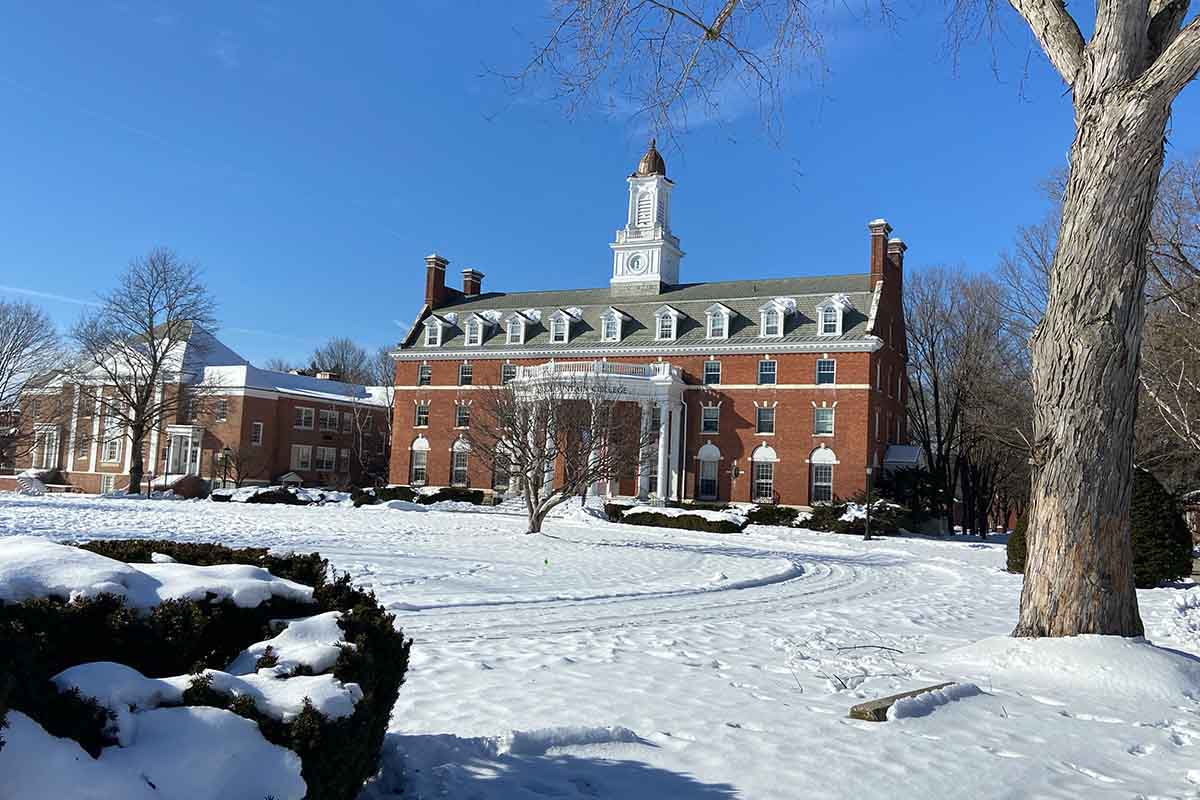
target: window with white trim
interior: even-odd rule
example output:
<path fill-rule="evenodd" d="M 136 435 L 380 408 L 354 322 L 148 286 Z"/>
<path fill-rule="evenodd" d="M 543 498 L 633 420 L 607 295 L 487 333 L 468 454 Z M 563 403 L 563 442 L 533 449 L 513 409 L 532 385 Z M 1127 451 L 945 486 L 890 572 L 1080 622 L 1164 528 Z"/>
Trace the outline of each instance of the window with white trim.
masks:
<path fill-rule="evenodd" d="M 470 406 L 464 403 L 456 405 L 455 427 L 460 428 L 464 428 L 469 427 L 470 421 Z"/>
<path fill-rule="evenodd" d="M 290 469 L 294 471 L 307 471 L 311 469 L 312 461 L 312 447 L 309 445 L 291 445 L 291 454 Z"/>
<path fill-rule="evenodd" d="M 506 326 L 506 344 L 510 345 L 523 344 L 524 340 L 524 322 L 521 318 L 513 316 L 509 319 Z"/>
<path fill-rule="evenodd" d="M 567 343 L 569 336 L 569 323 L 565 316 L 560 314 L 551 319 L 550 326 L 551 342 L 558 344 Z"/>
<path fill-rule="evenodd" d="M 35 443 L 32 466 L 38 469 L 52 469 L 57 467 L 59 450 L 59 431 L 57 427 L 46 426 L 36 430 L 35 437 Z"/>
<path fill-rule="evenodd" d="M 659 315 L 657 322 L 656 339 L 661 340 L 675 340 L 676 320 L 674 315 L 669 313 L 663 313 Z"/>
<path fill-rule="evenodd" d="M 314 409 L 307 407 L 296 407 L 294 411 L 294 429 L 311 430 L 314 426 Z"/>
<path fill-rule="evenodd" d="M 458 385 L 463 386 L 472 385 L 473 381 L 473 366 L 469 363 L 462 363 L 459 367 Z"/>
<path fill-rule="evenodd" d="M 431 365 L 423 364 L 418 366 L 417 385 L 420 386 L 431 385 Z"/>
<path fill-rule="evenodd" d="M 707 338 L 712 339 L 724 339 L 728 337 L 728 321 L 726 313 L 719 311 L 712 311 L 708 313 L 707 322 Z"/>
<path fill-rule="evenodd" d="M 720 406 L 704 406 L 701 410 L 701 433 L 718 433 L 720 426 Z"/>
<path fill-rule="evenodd" d="M 834 408 L 819 407 L 814 409 L 814 420 L 813 435 L 832 435 L 834 432 Z"/>
<path fill-rule="evenodd" d="M 517 372 L 517 366 L 513 364 L 503 364 L 501 367 L 501 385 L 505 385 L 515 379 Z"/>
<path fill-rule="evenodd" d="M 101 458 L 102 462 L 112 463 L 120 461 L 122 438 L 122 426 L 119 417 L 110 415 L 103 418 L 103 434 L 104 438 Z"/>
<path fill-rule="evenodd" d="M 455 486 L 467 486 L 469 482 L 469 452 L 464 449 L 455 449 L 452 454 L 452 464 L 451 483 Z"/>
<path fill-rule="evenodd" d="M 410 478 L 410 483 L 415 486 L 421 486 L 427 484 L 427 472 L 428 452 L 424 450 L 418 450 L 414 449 L 411 453 Z"/>
<path fill-rule="evenodd" d="M 250 444 L 253 446 L 261 446 L 263 442 L 264 428 L 264 424 L 260 421 L 251 422 L 250 435 Z"/>
<path fill-rule="evenodd" d="M 820 316 L 820 335 L 836 335 L 840 334 L 840 316 L 838 310 L 832 305 L 827 305 L 821 309 Z"/>
<path fill-rule="evenodd" d="M 228 417 L 228 399 L 220 398 L 215 401 L 214 421 L 219 422 L 227 421 Z"/>
<path fill-rule="evenodd" d="M 835 384 L 836 376 L 836 361 L 833 359 L 818 359 L 816 366 L 816 381 L 817 385 L 830 385 Z"/>
<path fill-rule="evenodd" d="M 754 500 L 760 502 L 774 502 L 774 473 L 775 463 L 770 461 L 753 461 L 753 488 Z"/>
<path fill-rule="evenodd" d="M 611 312 L 602 316 L 601 323 L 602 328 L 601 333 L 601 337 L 603 341 L 614 342 L 620 340 L 620 321 L 616 314 Z"/>
<path fill-rule="evenodd" d="M 756 410 L 756 433 L 761 435 L 764 434 L 775 434 L 775 407 L 758 407 Z"/>
<path fill-rule="evenodd" d="M 821 502 L 829 502 L 833 500 L 832 483 L 833 464 L 812 464 L 812 484 L 810 496 L 810 502 L 814 503 Z"/>
<path fill-rule="evenodd" d="M 323 432 L 332 432 L 336 433 L 339 429 L 339 413 L 335 410 L 319 409 L 319 429 Z"/>
<path fill-rule="evenodd" d="M 721 384 L 721 362 L 714 360 L 709 360 L 704 363 L 703 383 L 707 385 Z"/>
<path fill-rule="evenodd" d="M 440 346 L 442 338 L 442 331 L 440 323 L 431 323 L 426 325 L 424 346 L 431 347 Z"/>
<path fill-rule="evenodd" d="M 429 403 L 427 402 L 419 402 L 415 404 L 415 416 L 414 427 L 427 427 L 429 423 Z"/>
<path fill-rule="evenodd" d="M 116 484 L 116 475 L 110 474 L 105 474 L 101 476 L 100 483 L 100 493 L 103 495 L 111 494 L 115 492 Z"/>
<path fill-rule="evenodd" d="M 466 322 L 465 339 L 465 346 L 477 346 L 481 344 L 482 340 L 483 323 L 477 318 L 471 318 Z"/>
<path fill-rule="evenodd" d="M 774 385 L 777 381 L 777 362 L 769 359 L 759 360 L 758 367 L 758 385 Z"/>
<path fill-rule="evenodd" d="M 762 311 L 760 323 L 761 329 L 760 336 L 765 337 L 777 337 L 782 336 L 782 317 L 781 312 L 777 309 L 767 309 Z"/>
<path fill-rule="evenodd" d="M 315 470 L 323 472 L 333 472 L 336 468 L 336 461 L 337 449 L 333 447 L 321 446 L 316 447 L 316 455 Z"/>
<path fill-rule="evenodd" d="M 718 472 L 719 462 L 714 460 L 701 460 L 698 475 L 698 495 L 700 499 L 712 500 L 717 498 L 718 484 Z"/>
<path fill-rule="evenodd" d="M 347 473 L 350 471 L 350 458 L 351 452 L 349 448 L 341 448 L 339 452 L 339 460 L 340 472 Z"/>

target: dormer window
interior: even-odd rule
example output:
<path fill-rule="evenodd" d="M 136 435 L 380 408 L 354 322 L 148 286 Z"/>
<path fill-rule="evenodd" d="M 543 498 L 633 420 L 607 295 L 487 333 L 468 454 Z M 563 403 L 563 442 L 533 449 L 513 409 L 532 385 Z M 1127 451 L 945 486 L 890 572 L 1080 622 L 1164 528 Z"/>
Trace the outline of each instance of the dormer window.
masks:
<path fill-rule="evenodd" d="M 601 327 L 601 340 L 607 342 L 617 342 L 621 340 L 622 336 L 622 324 L 626 315 L 615 308 L 610 307 L 602 314 L 600 319 Z"/>
<path fill-rule="evenodd" d="M 727 339 L 729 335 L 729 326 L 732 310 L 718 302 L 706 310 L 707 322 L 706 327 L 708 339 Z"/>
<path fill-rule="evenodd" d="M 483 322 L 478 318 L 472 318 L 467 321 L 465 331 L 465 346 L 478 346 L 482 343 L 483 333 Z"/>
<path fill-rule="evenodd" d="M 678 318 L 682 316 L 680 312 L 669 306 L 662 306 L 656 313 L 656 318 L 655 339 L 661 341 L 668 341 L 675 340 L 677 336 Z"/>
<path fill-rule="evenodd" d="M 764 337 L 777 337 L 782 336 L 782 316 L 779 310 L 771 309 L 762 310 L 760 324 L 761 330 L 760 335 Z"/>
<path fill-rule="evenodd" d="M 442 321 L 434 319 L 426 323 L 425 334 L 425 346 L 430 347 L 436 347 L 441 345 L 442 341 Z"/>
<path fill-rule="evenodd" d="M 843 332 L 843 322 L 845 310 L 853 308 L 850 297 L 842 292 L 831 296 L 816 306 L 817 333 L 821 336 L 840 336 Z"/>
<path fill-rule="evenodd" d="M 515 345 L 524 343 L 525 330 L 524 319 L 515 315 L 508 320 L 506 327 L 506 344 Z"/>
<path fill-rule="evenodd" d="M 836 335 L 840 332 L 839 317 L 839 311 L 834 306 L 828 306 L 821 310 L 820 327 L 820 331 L 821 335 Z"/>
<path fill-rule="evenodd" d="M 551 318 L 549 327 L 551 342 L 557 344 L 564 344 L 569 341 L 570 331 L 570 323 L 571 319 L 567 313 L 563 311 L 558 311 Z"/>

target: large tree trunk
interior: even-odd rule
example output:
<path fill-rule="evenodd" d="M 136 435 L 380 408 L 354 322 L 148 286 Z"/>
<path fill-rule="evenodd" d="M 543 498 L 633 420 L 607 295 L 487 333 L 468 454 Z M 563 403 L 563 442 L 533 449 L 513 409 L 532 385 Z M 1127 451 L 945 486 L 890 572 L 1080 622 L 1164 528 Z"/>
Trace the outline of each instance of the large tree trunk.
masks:
<path fill-rule="evenodd" d="M 1167 104 L 1134 94 L 1124 86 L 1076 96 L 1077 135 L 1071 151 L 1070 172 L 1057 248 L 1051 271 L 1047 311 L 1033 339 L 1034 426 L 1028 560 L 1016 636 L 1064 636 L 1080 634 L 1140 635 L 1143 631 L 1133 581 L 1129 516 L 1139 353 L 1142 331 L 1142 295 L 1146 274 L 1146 244 L 1152 206 L 1163 161 L 1163 137 L 1168 115 Z"/>
<path fill-rule="evenodd" d="M 144 472 L 142 451 L 143 447 L 144 431 L 136 428 L 131 431 L 130 445 L 131 449 L 130 460 L 130 481 L 127 490 L 127 494 L 141 494 L 141 485 Z"/>

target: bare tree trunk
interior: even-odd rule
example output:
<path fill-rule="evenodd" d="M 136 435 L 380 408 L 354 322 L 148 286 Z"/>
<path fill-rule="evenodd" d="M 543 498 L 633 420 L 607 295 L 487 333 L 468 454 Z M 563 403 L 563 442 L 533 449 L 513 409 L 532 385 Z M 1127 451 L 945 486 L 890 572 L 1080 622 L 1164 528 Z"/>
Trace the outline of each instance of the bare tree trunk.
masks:
<path fill-rule="evenodd" d="M 141 494 L 141 486 L 144 472 L 143 457 L 142 453 L 144 437 L 144 427 L 135 425 L 131 430 L 131 438 L 130 443 L 131 451 L 129 476 L 130 480 L 127 490 L 127 494 Z"/>
<path fill-rule="evenodd" d="M 1081 634 L 1141 635 L 1143 631 L 1133 584 L 1130 511 L 1138 364 L 1142 330 L 1142 295 L 1146 277 L 1146 245 L 1152 207 L 1163 161 L 1163 137 L 1168 114 L 1166 104 L 1118 87 L 1076 99 L 1077 135 L 1071 151 L 1071 167 L 1058 246 L 1051 271 L 1048 309 L 1033 338 L 1034 429 L 1029 553 L 1016 636 L 1061 636 Z"/>

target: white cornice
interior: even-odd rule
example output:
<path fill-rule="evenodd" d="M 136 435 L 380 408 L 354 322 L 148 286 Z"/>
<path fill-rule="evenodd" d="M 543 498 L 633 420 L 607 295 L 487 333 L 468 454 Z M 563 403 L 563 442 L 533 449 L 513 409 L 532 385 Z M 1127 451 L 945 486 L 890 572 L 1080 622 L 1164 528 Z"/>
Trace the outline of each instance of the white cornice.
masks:
<path fill-rule="evenodd" d="M 874 352 L 883 346 L 882 340 L 872 339 L 848 341 L 774 342 L 761 340 L 749 343 L 719 344 L 714 339 L 682 346 L 649 346 L 617 349 L 602 346 L 564 349 L 544 348 L 487 350 L 460 348 L 427 348 L 393 351 L 390 356 L 401 361 L 424 360 L 448 360 L 546 357 L 550 358 L 702 355 L 715 354 L 752 354 L 768 352 L 786 353 L 855 352 Z"/>

